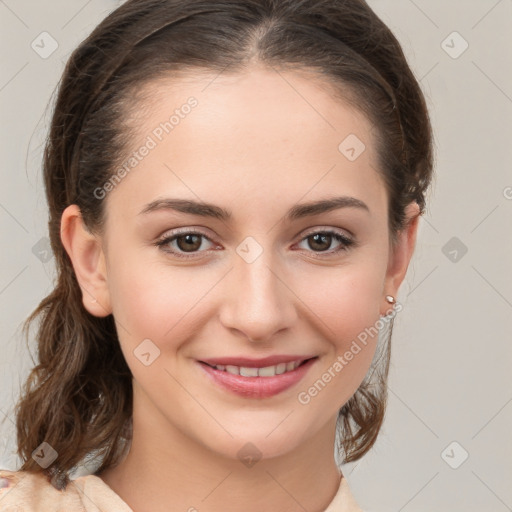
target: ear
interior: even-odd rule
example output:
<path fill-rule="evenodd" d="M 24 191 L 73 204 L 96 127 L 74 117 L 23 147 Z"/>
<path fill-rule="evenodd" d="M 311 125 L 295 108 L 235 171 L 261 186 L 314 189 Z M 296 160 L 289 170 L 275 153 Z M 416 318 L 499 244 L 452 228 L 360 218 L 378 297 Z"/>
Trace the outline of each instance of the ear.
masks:
<path fill-rule="evenodd" d="M 397 242 L 395 245 L 391 244 L 390 249 L 390 253 L 384 288 L 384 296 L 391 295 L 396 298 L 400 286 L 405 276 L 415 248 L 418 226 L 419 225 L 420 213 L 419 205 L 415 202 L 408 204 L 405 211 L 406 215 L 405 227 L 397 235 Z M 390 304 L 384 300 L 386 307 L 386 312 L 382 313 L 384 315 L 389 312 Z"/>
<path fill-rule="evenodd" d="M 110 296 L 107 284 L 107 276 L 104 252 L 100 241 L 96 236 L 89 232 L 83 222 L 79 207 L 73 203 L 65 209 L 61 217 L 60 237 L 64 247 L 71 260 L 79 284 L 82 291 L 82 299 L 85 309 L 91 314 L 98 317 L 105 317 L 112 313 Z"/>

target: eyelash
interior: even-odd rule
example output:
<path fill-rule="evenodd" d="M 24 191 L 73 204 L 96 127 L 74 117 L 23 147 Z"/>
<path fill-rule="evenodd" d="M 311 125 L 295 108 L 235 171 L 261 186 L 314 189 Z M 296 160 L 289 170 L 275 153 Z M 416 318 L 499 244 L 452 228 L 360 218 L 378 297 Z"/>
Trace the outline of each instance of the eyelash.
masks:
<path fill-rule="evenodd" d="M 329 251 L 307 251 L 317 254 L 316 258 L 326 258 L 322 254 L 327 254 L 330 256 L 335 255 L 343 251 L 347 251 L 352 247 L 357 245 L 356 241 L 336 231 L 330 230 L 320 230 L 308 234 L 299 241 L 301 242 L 315 235 L 321 234 L 326 235 L 331 235 L 337 241 L 341 243 L 340 247 L 337 249 Z M 186 255 L 177 251 L 166 249 L 164 247 L 178 238 L 187 235 L 196 235 L 201 236 L 211 242 L 214 243 L 211 239 L 202 232 L 191 230 L 185 230 L 177 232 L 170 236 L 167 236 L 157 241 L 154 245 L 160 248 L 165 252 L 169 253 L 179 258 L 187 259 L 196 258 L 197 252 Z"/>

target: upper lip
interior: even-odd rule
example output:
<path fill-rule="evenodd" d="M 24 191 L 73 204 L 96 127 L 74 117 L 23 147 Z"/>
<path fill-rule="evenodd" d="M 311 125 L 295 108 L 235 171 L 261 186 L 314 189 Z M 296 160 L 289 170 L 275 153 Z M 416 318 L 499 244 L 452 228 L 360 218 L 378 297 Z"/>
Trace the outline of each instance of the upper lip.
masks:
<path fill-rule="evenodd" d="M 290 355 L 276 355 L 258 359 L 242 357 L 226 357 L 203 359 L 201 361 L 211 366 L 222 365 L 231 365 L 241 367 L 255 368 L 253 367 L 262 368 L 277 365 L 281 363 L 286 363 L 298 361 L 302 362 L 317 356 Z"/>

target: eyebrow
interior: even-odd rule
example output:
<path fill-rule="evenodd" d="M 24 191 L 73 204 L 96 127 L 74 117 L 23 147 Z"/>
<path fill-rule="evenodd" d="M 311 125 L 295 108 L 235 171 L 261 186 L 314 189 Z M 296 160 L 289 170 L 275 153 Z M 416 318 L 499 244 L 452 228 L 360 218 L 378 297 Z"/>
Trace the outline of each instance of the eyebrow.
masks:
<path fill-rule="evenodd" d="M 163 198 L 148 203 L 138 215 L 144 215 L 154 211 L 167 210 L 172 210 L 188 214 L 215 218 L 223 221 L 227 221 L 233 218 L 231 211 L 210 203 L 191 200 L 172 198 Z M 349 196 L 339 196 L 296 205 L 289 209 L 284 218 L 284 220 L 288 222 L 341 208 L 355 208 L 366 211 L 370 213 L 369 207 L 362 200 Z"/>

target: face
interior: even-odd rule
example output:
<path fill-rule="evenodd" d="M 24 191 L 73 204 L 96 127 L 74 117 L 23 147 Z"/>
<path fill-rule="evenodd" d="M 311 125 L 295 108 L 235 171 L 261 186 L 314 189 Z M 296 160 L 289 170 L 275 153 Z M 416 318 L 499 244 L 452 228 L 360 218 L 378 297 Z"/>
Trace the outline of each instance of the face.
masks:
<path fill-rule="evenodd" d="M 364 116 L 331 94 L 319 81 L 299 72 L 280 72 L 255 66 L 245 73 L 234 76 L 197 75 L 188 79 L 155 82 L 148 86 L 150 102 L 145 104 L 133 128 L 136 135 L 131 152 L 139 153 L 104 198 L 107 216 L 97 272 L 105 277 L 101 283 L 80 276 L 82 287 L 90 290 L 83 302 L 92 314 L 102 315 L 90 301 L 92 294 L 115 319 L 122 350 L 133 375 L 137 409 L 160 423 L 211 450 L 233 458 L 242 445 L 251 441 L 267 458 L 287 453 L 322 431 L 333 435 L 337 411 L 355 392 L 369 368 L 378 338 L 369 336 L 364 344 L 357 339 L 390 309 L 383 297 L 395 293 L 409 260 L 395 264 L 389 241 L 387 192 L 377 170 L 373 128 Z M 341 197 L 350 198 L 328 209 L 299 207 Z M 304 362 L 298 368 L 281 373 L 286 362 Z M 210 204 L 209 208 L 192 207 L 184 201 Z"/>

